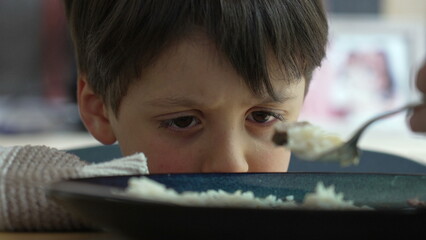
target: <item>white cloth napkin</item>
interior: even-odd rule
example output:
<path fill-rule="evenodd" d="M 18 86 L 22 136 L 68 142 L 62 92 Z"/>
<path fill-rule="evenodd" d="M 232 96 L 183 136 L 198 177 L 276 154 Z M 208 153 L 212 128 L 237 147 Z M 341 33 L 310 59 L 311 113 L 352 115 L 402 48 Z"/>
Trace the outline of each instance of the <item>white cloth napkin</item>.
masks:
<path fill-rule="evenodd" d="M 115 159 L 107 162 L 95 164 L 91 164 L 81 160 L 75 155 L 62 151 L 44 146 L 26 146 L 4 147 L 0 147 L 0 231 L 38 231 L 61 230 L 73 230 L 87 228 L 89 225 L 76 218 L 71 215 L 63 208 L 47 198 L 45 188 L 46 185 L 63 179 L 112 175 L 141 174 L 148 174 L 147 162 L 143 152 L 126 157 Z"/>

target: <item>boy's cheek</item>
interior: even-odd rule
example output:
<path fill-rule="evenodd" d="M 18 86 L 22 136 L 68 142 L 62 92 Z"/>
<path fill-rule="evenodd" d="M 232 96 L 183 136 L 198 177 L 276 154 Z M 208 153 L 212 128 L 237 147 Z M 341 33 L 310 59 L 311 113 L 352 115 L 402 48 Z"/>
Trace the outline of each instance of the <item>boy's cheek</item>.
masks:
<path fill-rule="evenodd" d="M 274 147 L 265 150 L 260 152 L 260 151 L 255 155 L 251 155 L 253 156 L 249 161 L 250 168 L 252 172 L 286 172 L 288 169 L 291 154 L 288 150 L 283 147 L 274 146 Z"/>
<path fill-rule="evenodd" d="M 147 158 L 148 167 L 150 174 L 161 173 L 192 173 L 203 172 L 203 168 L 207 162 L 205 157 L 209 152 L 200 151 L 196 149 L 207 149 L 199 146 L 193 146 L 189 144 L 185 144 L 179 146 L 161 138 L 152 137 L 150 141 L 146 142 L 141 142 L 137 145 L 133 146 L 134 152 L 143 152 Z M 269 142 L 261 141 L 254 145 L 246 145 L 240 149 L 243 153 L 240 155 L 246 158 L 238 161 L 246 161 L 249 167 L 248 171 L 253 172 L 285 172 L 288 168 L 290 156 L 290 151 L 282 147 L 278 147 Z M 215 159 L 209 159 L 209 161 L 214 160 Z M 218 158 L 221 156 L 214 156 Z M 221 170 L 226 171 L 226 169 Z"/>
<path fill-rule="evenodd" d="M 186 159 L 177 159 L 172 157 L 174 156 L 163 156 L 165 157 L 155 158 L 148 158 L 148 166 L 149 172 L 152 174 L 167 173 L 191 173 L 200 172 L 196 170 L 190 165 L 186 165 Z"/>
<path fill-rule="evenodd" d="M 196 163 L 193 160 L 189 154 L 182 153 L 182 152 L 175 149 L 171 149 L 160 147 L 151 147 L 149 151 L 144 154 L 147 156 L 148 169 L 151 174 L 156 173 L 177 173 L 194 172 L 198 172 Z"/>

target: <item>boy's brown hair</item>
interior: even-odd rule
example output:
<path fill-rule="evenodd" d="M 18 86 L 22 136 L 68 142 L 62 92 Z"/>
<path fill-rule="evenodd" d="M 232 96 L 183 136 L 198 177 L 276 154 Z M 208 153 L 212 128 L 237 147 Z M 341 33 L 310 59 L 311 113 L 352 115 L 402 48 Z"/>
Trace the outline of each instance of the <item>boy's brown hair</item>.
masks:
<path fill-rule="evenodd" d="M 258 95 L 266 93 L 275 97 L 269 77 L 268 65 L 271 55 L 279 62 L 288 81 L 305 77 L 308 86 L 313 70 L 320 65 L 325 54 L 328 32 L 328 25 L 325 12 L 320 0 L 117 0 L 65 0 L 66 11 L 77 58 L 79 74 L 86 75 L 88 83 L 93 89 L 117 115 L 121 100 L 132 83 L 141 76 L 143 69 L 152 64 L 162 51 L 197 29 L 202 29 L 216 45 L 217 49 L 224 54 L 254 94 Z"/>

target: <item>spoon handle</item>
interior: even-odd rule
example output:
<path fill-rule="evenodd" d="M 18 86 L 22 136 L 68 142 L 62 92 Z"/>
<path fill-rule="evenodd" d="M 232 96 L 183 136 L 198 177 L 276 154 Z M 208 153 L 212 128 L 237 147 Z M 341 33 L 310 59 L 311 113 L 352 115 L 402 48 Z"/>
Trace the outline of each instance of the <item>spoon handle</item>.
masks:
<path fill-rule="evenodd" d="M 367 127 L 378 120 L 389 117 L 393 115 L 401 112 L 405 110 L 413 108 L 422 104 L 424 104 L 425 103 L 420 103 L 416 102 L 418 103 L 410 103 L 393 110 L 380 114 L 373 118 L 368 121 L 361 126 L 348 141 L 349 142 L 357 142 L 359 138 Z"/>

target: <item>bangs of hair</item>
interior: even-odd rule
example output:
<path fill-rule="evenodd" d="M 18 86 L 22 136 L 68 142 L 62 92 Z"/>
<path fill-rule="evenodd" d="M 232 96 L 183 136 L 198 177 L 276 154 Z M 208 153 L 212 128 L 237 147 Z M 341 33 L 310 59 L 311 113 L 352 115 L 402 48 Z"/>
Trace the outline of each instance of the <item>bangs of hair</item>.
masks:
<path fill-rule="evenodd" d="M 121 100 L 131 83 L 139 78 L 143 69 L 150 65 L 168 47 L 200 27 L 216 45 L 218 50 L 224 54 L 254 94 L 259 95 L 267 93 L 275 99 L 275 95 L 270 79 L 268 66 L 272 58 L 278 62 L 286 80 L 290 82 L 303 77 L 309 82 L 313 70 L 320 65 L 325 53 L 325 47 L 327 43 L 328 27 L 323 7 L 320 0 L 181 0 L 149 0 L 145 1 L 105 0 L 101 1 L 69 0 L 66 5 L 74 42 L 76 48 L 79 71 L 86 74 L 90 85 L 111 107 L 117 114 Z"/>

